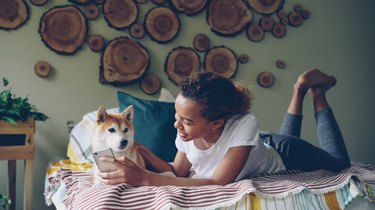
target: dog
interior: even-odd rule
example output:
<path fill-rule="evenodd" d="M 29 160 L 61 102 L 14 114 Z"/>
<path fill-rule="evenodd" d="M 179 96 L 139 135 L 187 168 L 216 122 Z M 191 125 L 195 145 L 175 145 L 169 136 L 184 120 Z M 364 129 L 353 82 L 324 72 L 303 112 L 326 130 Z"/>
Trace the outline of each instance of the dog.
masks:
<path fill-rule="evenodd" d="M 134 138 L 135 130 L 133 125 L 134 113 L 134 106 L 130 105 L 121 113 L 117 113 L 109 114 L 101 105 L 97 112 L 96 121 L 96 125 L 93 136 L 92 141 L 92 147 L 93 151 L 98 151 L 110 148 L 112 149 L 114 154 L 115 158 L 120 158 L 125 156 L 134 162 L 140 167 L 145 169 L 145 164 L 144 160 L 140 154 L 136 151 L 135 146 L 135 142 Z M 101 179 L 98 174 L 99 170 L 96 168 L 94 171 L 94 184 L 97 185 L 101 184 Z"/>

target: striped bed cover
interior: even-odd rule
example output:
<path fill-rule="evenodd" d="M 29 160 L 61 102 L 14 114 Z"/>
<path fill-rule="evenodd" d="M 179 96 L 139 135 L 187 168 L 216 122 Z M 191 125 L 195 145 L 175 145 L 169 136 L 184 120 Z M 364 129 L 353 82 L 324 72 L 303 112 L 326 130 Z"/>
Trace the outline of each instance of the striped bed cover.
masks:
<path fill-rule="evenodd" d="M 63 200 L 66 209 L 149 209 L 248 209 L 252 210 L 275 209 L 280 210 L 309 209 L 344 209 L 356 196 L 375 203 L 375 166 L 363 163 L 353 162 L 351 167 L 339 173 L 333 173 L 321 170 L 311 172 L 283 171 L 240 181 L 223 186 L 178 187 L 174 186 L 150 187 L 133 187 L 126 184 L 114 185 L 104 185 L 92 187 L 92 170 L 78 170 L 71 167 L 62 167 L 46 176 L 46 189 L 45 194 L 47 203 L 56 188 L 62 183 L 65 187 L 65 196 Z"/>

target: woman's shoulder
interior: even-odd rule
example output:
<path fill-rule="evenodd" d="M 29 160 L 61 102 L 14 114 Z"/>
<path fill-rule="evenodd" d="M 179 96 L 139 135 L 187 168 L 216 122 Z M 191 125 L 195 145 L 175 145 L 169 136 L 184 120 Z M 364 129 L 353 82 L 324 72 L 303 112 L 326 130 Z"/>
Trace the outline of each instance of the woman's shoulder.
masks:
<path fill-rule="evenodd" d="M 253 113 L 249 112 L 248 113 L 242 114 L 238 114 L 229 119 L 228 122 L 239 122 L 254 121 L 258 121 L 258 119 Z"/>
<path fill-rule="evenodd" d="M 227 129 L 231 130 L 235 129 L 236 130 L 240 129 L 251 130 L 259 128 L 259 124 L 258 119 L 255 115 L 249 112 L 250 113 L 243 114 L 239 114 L 234 116 L 228 120 L 227 125 L 226 124 Z"/>

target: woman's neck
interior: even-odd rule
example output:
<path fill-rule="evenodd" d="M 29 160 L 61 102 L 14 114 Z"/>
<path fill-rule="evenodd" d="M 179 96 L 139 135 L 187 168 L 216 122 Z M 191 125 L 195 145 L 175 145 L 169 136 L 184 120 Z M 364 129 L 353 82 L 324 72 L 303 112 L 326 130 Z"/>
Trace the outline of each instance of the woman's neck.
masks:
<path fill-rule="evenodd" d="M 194 140 L 194 144 L 198 149 L 202 150 L 206 150 L 208 149 L 218 141 L 221 136 L 225 126 L 223 124 L 223 126 L 219 128 L 214 130 L 208 135 L 204 137 Z"/>

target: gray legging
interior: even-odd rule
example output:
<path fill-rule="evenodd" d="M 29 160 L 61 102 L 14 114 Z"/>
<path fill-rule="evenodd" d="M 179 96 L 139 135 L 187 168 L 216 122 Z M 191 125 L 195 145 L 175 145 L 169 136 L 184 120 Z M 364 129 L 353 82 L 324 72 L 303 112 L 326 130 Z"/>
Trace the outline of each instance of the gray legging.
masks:
<path fill-rule="evenodd" d="M 321 149 L 300 138 L 302 119 L 302 115 L 293 115 L 286 112 L 279 134 L 261 133 L 260 136 L 263 141 L 277 150 L 281 157 L 286 168 L 307 171 L 311 171 L 319 169 L 323 169 L 336 172 L 340 171 L 350 166 L 350 160 L 345 145 L 341 132 L 331 109 L 328 108 L 315 113 L 317 128 L 317 134 Z"/>

